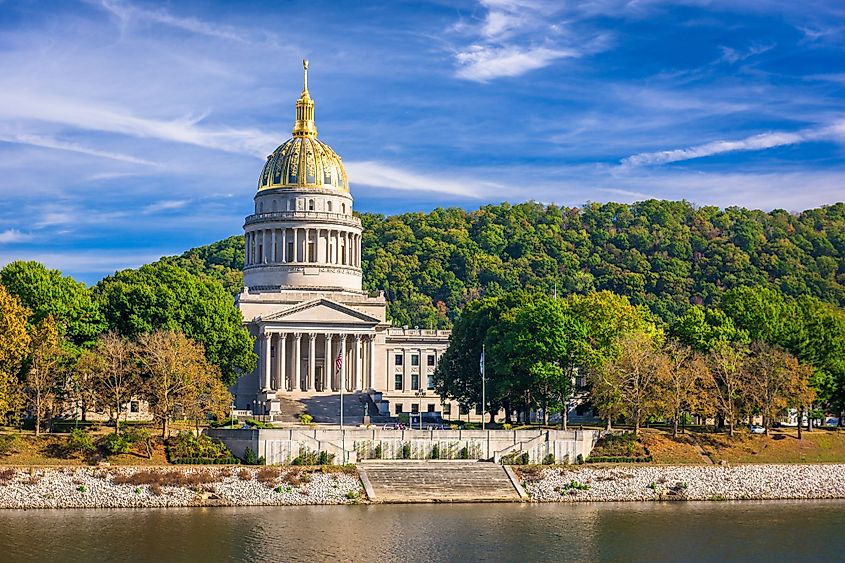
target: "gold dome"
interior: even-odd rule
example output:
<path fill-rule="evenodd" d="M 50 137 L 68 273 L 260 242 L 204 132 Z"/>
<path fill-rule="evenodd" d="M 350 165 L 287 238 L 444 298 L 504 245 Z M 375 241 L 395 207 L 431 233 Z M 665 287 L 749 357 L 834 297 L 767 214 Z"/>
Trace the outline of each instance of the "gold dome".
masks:
<path fill-rule="evenodd" d="M 303 62 L 304 70 L 304 87 L 301 95 L 296 104 L 296 119 L 292 138 L 281 145 L 269 156 L 259 179 L 258 190 L 281 188 L 322 188 L 349 191 L 347 176 L 340 157 L 326 144 L 316 138 L 317 132 L 314 120 L 314 103 L 308 92 L 307 79 L 308 60 Z"/>

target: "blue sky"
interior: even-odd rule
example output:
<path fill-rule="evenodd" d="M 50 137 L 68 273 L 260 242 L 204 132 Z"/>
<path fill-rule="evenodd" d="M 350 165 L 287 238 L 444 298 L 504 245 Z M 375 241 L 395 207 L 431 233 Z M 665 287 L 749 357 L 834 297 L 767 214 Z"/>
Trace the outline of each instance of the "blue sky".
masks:
<path fill-rule="evenodd" d="M 566 205 L 657 198 L 686 199 L 697 204 L 799 210 L 845 199 L 845 5 L 840 1 L 591 1 L 495 0 L 408 2 L 277 1 L 273 2 L 0 1 L 0 263 L 33 258 L 90 283 L 121 268 L 132 267 L 240 232 L 243 218 L 249 213 L 263 158 L 288 137 L 301 84 L 301 58 L 311 59 L 309 80 L 320 136 L 344 158 L 358 210 L 385 213 L 530 200 Z"/>

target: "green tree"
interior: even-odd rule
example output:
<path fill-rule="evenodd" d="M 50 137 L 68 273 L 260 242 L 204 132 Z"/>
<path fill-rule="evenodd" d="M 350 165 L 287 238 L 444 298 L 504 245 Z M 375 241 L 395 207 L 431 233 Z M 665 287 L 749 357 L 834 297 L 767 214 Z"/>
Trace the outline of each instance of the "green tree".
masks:
<path fill-rule="evenodd" d="M 35 419 L 35 436 L 39 437 L 44 417 L 51 419 L 62 382 L 62 375 L 58 369 L 63 355 L 57 326 L 52 316 L 48 315 L 33 327 L 32 331 L 29 362 L 25 377 L 24 388 L 28 405 Z"/>
<path fill-rule="evenodd" d="M 0 272 L 0 282 L 32 312 L 30 323 L 36 325 L 48 316 L 53 316 L 58 328 L 60 336 L 76 346 L 82 346 L 94 340 L 99 333 L 105 330 L 105 321 L 97 305 L 92 299 L 90 290 L 83 284 L 61 274 L 59 270 L 50 270 L 38 262 L 15 261 L 5 266 Z"/>
<path fill-rule="evenodd" d="M 233 384 L 239 373 L 248 373 L 254 368 L 256 360 L 252 339 L 242 324 L 241 314 L 235 307 L 230 294 L 218 283 L 203 275 L 195 275 L 173 265 L 159 263 L 142 267 L 137 270 L 125 270 L 103 280 L 96 286 L 96 293 L 110 328 L 122 335 L 133 337 L 159 329 L 178 330 L 201 343 L 209 361 L 219 367 L 225 384 Z"/>

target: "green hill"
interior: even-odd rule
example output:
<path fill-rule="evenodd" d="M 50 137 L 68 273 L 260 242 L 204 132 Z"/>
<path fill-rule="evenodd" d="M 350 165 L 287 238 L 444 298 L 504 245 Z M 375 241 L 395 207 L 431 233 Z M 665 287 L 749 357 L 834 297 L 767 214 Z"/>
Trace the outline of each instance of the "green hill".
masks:
<path fill-rule="evenodd" d="M 384 290 L 389 301 L 389 316 L 396 324 L 425 327 L 448 327 L 469 300 L 521 287 L 549 292 L 578 293 L 606 289 L 628 296 L 634 304 L 644 304 L 668 322 L 696 303 L 717 303 L 724 291 L 734 286 L 761 285 L 776 288 L 788 295 L 809 294 L 845 307 L 845 204 L 839 203 L 797 213 L 776 210 L 768 212 L 738 208 L 697 207 L 685 202 L 651 200 L 633 204 L 589 204 L 577 209 L 534 203 L 489 205 L 470 212 L 455 208 L 397 215 L 359 214 L 364 226 L 363 245 L 364 287 L 369 290 Z M 222 282 L 234 294 L 242 284 L 243 236 L 235 236 L 164 259 L 196 272 L 201 271 Z"/>

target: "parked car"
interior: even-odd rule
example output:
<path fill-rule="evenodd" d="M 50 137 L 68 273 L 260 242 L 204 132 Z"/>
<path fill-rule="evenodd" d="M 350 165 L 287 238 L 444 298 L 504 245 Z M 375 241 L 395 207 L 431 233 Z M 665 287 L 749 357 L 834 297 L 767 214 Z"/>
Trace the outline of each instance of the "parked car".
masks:
<path fill-rule="evenodd" d="M 753 424 L 749 426 L 750 433 L 755 434 L 764 434 L 766 429 L 762 426 L 754 424 Z"/>

